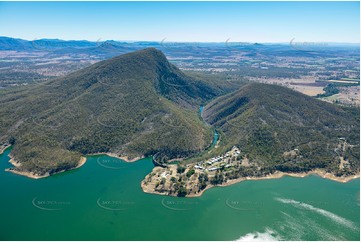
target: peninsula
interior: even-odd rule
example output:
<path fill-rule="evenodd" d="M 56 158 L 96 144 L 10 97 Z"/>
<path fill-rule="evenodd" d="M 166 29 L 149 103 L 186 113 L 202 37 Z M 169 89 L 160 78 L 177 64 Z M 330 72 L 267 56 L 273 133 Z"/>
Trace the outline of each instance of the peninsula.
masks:
<path fill-rule="evenodd" d="M 204 190 L 214 186 L 223 186 L 246 180 L 277 178 L 287 175 L 301 177 L 312 174 L 343 182 L 359 176 L 359 112 L 357 108 L 328 103 L 281 86 L 244 81 L 228 82 L 211 78 L 207 75 L 187 75 L 170 63 L 160 50 L 149 48 L 102 61 L 63 77 L 40 84 L 5 90 L 0 98 L 0 135 L 1 151 L 12 144 L 11 159 L 12 167 L 8 171 L 33 178 L 41 178 L 80 167 L 84 164 L 88 155 L 105 154 L 132 162 L 144 157 L 153 156 L 155 167 L 140 184 L 145 192 L 177 196 L 200 196 Z M 215 145 L 213 134 L 216 130 L 220 138 Z M 202 113 L 198 115 L 200 105 Z"/>

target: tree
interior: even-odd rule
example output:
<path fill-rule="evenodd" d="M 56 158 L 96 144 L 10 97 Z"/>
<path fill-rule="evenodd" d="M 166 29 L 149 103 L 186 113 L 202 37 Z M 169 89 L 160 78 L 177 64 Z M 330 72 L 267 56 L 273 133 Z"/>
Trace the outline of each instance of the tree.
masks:
<path fill-rule="evenodd" d="M 9 139 L 9 143 L 10 145 L 14 145 L 16 141 L 14 137 L 12 135 Z"/>
<path fill-rule="evenodd" d="M 215 176 L 211 181 L 211 184 L 215 185 L 223 183 L 224 179 L 224 177 L 222 173 L 217 172 Z"/>
<path fill-rule="evenodd" d="M 195 172 L 195 171 L 196 170 L 193 169 L 189 170 L 186 174 L 186 175 L 188 178 L 192 176 Z"/>
<path fill-rule="evenodd" d="M 188 191 L 187 190 L 185 187 L 181 186 L 178 191 L 177 196 L 180 197 L 185 197 L 186 196 Z"/>
<path fill-rule="evenodd" d="M 181 173 L 180 174 L 185 172 L 186 168 L 182 166 L 178 165 L 177 168 L 177 173 Z"/>

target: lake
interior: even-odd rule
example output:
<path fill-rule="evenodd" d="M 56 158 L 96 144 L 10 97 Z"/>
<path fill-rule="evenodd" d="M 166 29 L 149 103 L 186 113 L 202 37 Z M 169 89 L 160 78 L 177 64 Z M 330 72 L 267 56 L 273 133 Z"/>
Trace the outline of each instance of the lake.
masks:
<path fill-rule="evenodd" d="M 255 239 L 266 240 L 360 240 L 360 180 L 356 179 L 344 184 L 314 176 L 303 178 L 286 177 L 279 179 L 252 181 L 246 181 L 226 187 L 218 187 L 207 190 L 200 198 L 178 198 L 143 193 L 139 182 L 154 168 L 150 157 L 133 163 L 127 163 L 115 158 L 104 156 L 89 156 L 85 165 L 80 168 L 43 179 L 35 180 L 3 171 L 9 167 L 9 148 L 0 157 L 0 178 L 2 194 L 0 201 L 0 240 L 251 240 Z"/>

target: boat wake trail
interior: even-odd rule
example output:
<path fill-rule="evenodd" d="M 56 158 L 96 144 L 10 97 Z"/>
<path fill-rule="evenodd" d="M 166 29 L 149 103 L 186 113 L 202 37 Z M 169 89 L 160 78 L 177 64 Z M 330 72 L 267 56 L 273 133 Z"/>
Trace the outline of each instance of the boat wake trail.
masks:
<path fill-rule="evenodd" d="M 352 221 L 350 221 L 340 216 L 326 210 L 312 206 L 312 205 L 294 200 L 290 199 L 280 198 L 275 198 L 275 200 L 285 204 L 290 204 L 295 207 L 299 209 L 303 209 L 315 212 L 327 218 L 336 223 L 344 226 L 348 228 L 353 230 L 357 230 L 357 228 Z"/>
<path fill-rule="evenodd" d="M 278 241 L 283 239 L 276 233 L 276 232 L 269 228 L 265 228 L 265 232 L 257 232 L 249 233 L 241 237 L 237 240 L 235 241 Z"/>

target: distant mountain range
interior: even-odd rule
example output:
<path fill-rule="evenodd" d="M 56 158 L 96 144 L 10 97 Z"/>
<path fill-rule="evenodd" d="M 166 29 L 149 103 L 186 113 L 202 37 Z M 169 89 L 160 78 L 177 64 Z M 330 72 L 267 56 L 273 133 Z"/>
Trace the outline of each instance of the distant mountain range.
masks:
<path fill-rule="evenodd" d="M 121 49 L 130 50 L 135 50 L 143 48 L 152 47 L 159 48 L 164 50 L 171 49 L 178 47 L 186 46 L 194 48 L 201 47 L 209 47 L 213 46 L 226 48 L 233 47 L 231 48 L 242 47 L 273 47 L 277 46 L 290 47 L 294 46 L 295 48 L 304 49 L 303 44 L 307 45 L 307 48 L 317 47 L 321 48 L 334 47 L 355 47 L 359 48 L 359 44 L 353 43 L 323 43 L 319 45 L 313 41 L 310 45 L 308 42 L 301 42 L 293 41 L 282 43 L 261 43 L 239 42 L 229 42 L 226 40 L 223 42 L 169 42 L 165 39 L 158 41 L 125 41 L 103 40 L 99 39 L 98 41 L 78 40 L 43 39 L 25 40 L 23 39 L 0 36 L 0 50 L 12 50 L 35 51 L 52 51 L 81 49 L 94 50 L 94 48 L 99 48 L 105 50 L 123 50 Z"/>

